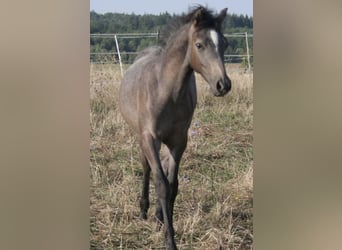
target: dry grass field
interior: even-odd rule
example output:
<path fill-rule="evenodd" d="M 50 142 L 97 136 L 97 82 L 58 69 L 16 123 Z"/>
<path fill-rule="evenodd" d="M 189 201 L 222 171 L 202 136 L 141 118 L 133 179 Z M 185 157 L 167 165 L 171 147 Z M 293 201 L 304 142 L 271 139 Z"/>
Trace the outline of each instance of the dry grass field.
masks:
<path fill-rule="evenodd" d="M 243 73 L 236 65 L 228 65 L 228 73 L 232 80 L 232 91 L 223 98 L 214 97 L 201 77 L 197 75 L 198 104 L 189 133 L 189 142 L 181 162 L 179 173 L 179 194 L 175 202 L 174 218 L 175 238 L 179 249 L 253 249 L 253 153 L 252 149 L 253 133 L 253 73 Z M 90 233 L 91 249 L 163 249 L 163 234 L 154 219 L 155 195 L 153 182 L 151 180 L 149 217 L 147 221 L 139 221 L 139 201 L 141 189 L 142 169 L 139 159 L 139 153 L 137 139 L 121 117 L 118 108 L 118 92 L 121 76 L 118 65 L 91 65 L 90 79 L 91 111 L 90 115 L 91 131 L 91 143 L 90 148 L 91 162 Z"/>

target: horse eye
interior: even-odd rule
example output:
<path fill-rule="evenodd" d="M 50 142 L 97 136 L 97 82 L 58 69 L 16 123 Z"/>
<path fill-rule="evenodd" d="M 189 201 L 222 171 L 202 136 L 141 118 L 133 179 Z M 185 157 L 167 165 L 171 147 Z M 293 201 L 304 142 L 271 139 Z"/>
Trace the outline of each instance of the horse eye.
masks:
<path fill-rule="evenodd" d="M 199 49 L 203 47 L 201 43 L 197 42 L 196 44 L 195 42 L 195 46 Z"/>

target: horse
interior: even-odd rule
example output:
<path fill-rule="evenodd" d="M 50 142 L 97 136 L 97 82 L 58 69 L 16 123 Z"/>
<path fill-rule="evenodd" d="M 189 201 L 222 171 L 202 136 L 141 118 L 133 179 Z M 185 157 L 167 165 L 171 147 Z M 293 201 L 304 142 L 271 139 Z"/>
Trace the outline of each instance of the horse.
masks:
<path fill-rule="evenodd" d="M 187 144 L 188 132 L 196 105 L 197 100 L 195 76 L 194 72 L 199 73 L 209 85 L 213 95 L 218 97 L 226 95 L 231 90 L 231 81 L 226 72 L 223 56 L 224 52 L 228 45 L 226 38 L 222 35 L 222 24 L 226 16 L 227 8 L 223 9 L 219 14 L 215 14 L 210 10 L 202 6 L 198 6 L 187 14 L 178 19 L 178 24 L 170 25 L 169 34 L 162 46 L 153 46 L 141 51 L 133 63 L 127 70 L 121 82 L 119 93 L 119 108 L 124 119 L 128 124 L 138 135 L 140 147 L 140 160 L 143 167 L 143 182 L 140 203 L 140 218 L 146 220 L 149 207 L 149 190 L 150 172 L 152 171 L 157 198 L 156 218 L 164 224 L 165 242 L 166 249 L 177 249 L 174 237 L 174 230 L 172 221 L 174 204 L 178 191 L 178 173 L 180 161 Z M 166 155 L 162 160 L 159 152 L 163 143 L 166 147 Z"/>

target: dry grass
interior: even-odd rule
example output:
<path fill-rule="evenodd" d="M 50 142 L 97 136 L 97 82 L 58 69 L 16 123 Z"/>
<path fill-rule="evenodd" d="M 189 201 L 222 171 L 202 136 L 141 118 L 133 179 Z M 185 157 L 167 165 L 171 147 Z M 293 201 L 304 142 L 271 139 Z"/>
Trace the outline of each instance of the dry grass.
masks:
<path fill-rule="evenodd" d="M 232 93 L 223 98 L 215 98 L 209 91 L 206 83 L 198 76 L 198 104 L 189 133 L 189 143 L 181 162 L 179 177 L 179 193 L 175 205 L 174 226 L 176 234 L 176 241 L 179 249 L 251 249 L 253 245 L 252 209 L 253 205 L 253 155 L 252 151 L 253 107 L 253 75 L 241 73 L 238 69 L 230 70 L 232 66 L 228 66 L 233 83 Z M 139 199 L 142 175 L 142 168 L 139 162 L 138 147 L 135 136 L 124 122 L 118 110 L 117 97 L 121 77 L 118 65 L 91 65 L 91 146 L 91 249 L 163 249 L 163 234 L 153 219 L 155 204 L 155 196 L 153 182 L 151 182 L 151 205 L 148 221 L 139 221 Z"/>

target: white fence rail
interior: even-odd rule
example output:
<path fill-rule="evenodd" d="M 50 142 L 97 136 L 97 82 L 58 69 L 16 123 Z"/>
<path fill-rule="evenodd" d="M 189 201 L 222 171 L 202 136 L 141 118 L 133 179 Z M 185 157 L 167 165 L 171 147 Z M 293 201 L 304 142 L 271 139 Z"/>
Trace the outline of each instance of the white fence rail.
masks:
<path fill-rule="evenodd" d="M 99 61 L 91 59 L 91 63 L 115 63 L 119 62 L 121 70 L 121 73 L 123 73 L 122 66 L 123 61 L 122 60 L 122 55 L 137 55 L 139 52 L 120 51 L 118 39 L 125 39 L 152 38 L 156 38 L 156 45 L 159 39 L 160 35 L 159 31 L 154 33 L 124 33 L 102 34 L 90 34 L 90 38 L 97 38 L 114 39 L 115 43 L 115 51 L 105 52 L 91 52 L 89 56 L 96 56 L 94 55 L 102 56 L 106 56 L 111 59 L 107 60 L 101 60 Z M 246 31 L 245 33 L 223 34 L 227 38 L 240 38 L 245 40 L 246 52 L 248 54 L 225 54 L 224 56 L 225 62 L 229 62 L 233 58 L 237 58 L 246 59 L 249 72 L 252 68 L 251 59 L 254 55 L 250 54 L 250 49 L 248 39 L 251 38 L 253 39 L 253 34 L 248 34 Z"/>

